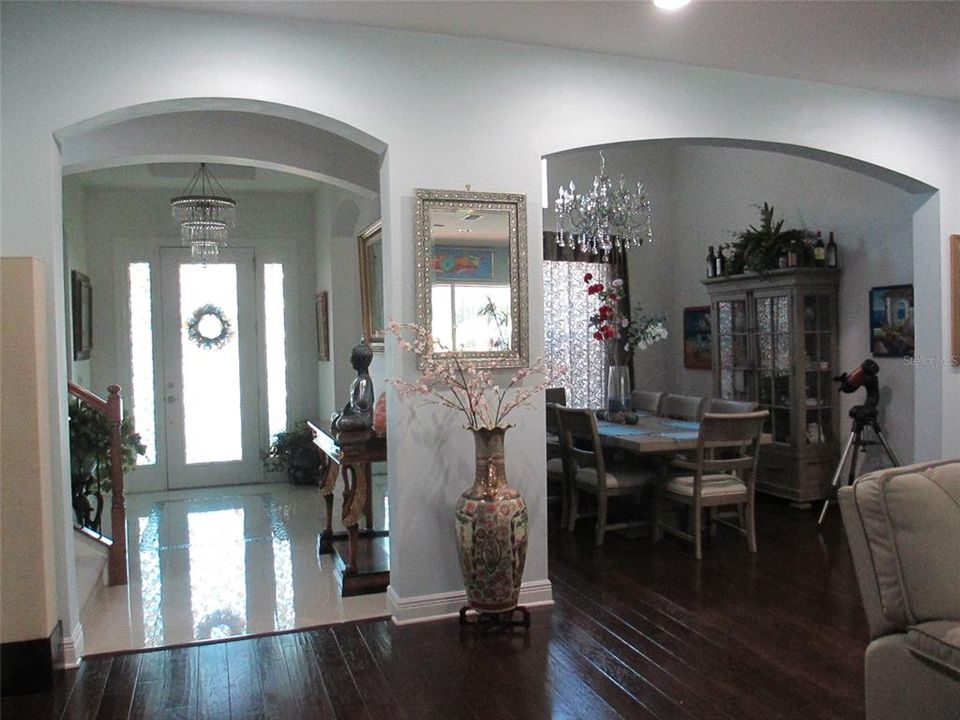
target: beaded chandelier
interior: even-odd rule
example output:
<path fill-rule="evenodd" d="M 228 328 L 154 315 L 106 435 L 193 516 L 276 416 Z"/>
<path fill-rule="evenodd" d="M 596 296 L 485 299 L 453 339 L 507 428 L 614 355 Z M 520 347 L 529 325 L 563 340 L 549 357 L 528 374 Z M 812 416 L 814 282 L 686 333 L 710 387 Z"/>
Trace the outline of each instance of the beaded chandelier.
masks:
<path fill-rule="evenodd" d="M 173 218 L 179 223 L 182 245 L 191 247 L 191 254 L 206 265 L 209 259 L 217 257 L 220 248 L 226 245 L 228 227 L 233 227 L 235 223 L 236 202 L 227 195 L 225 190 L 208 169 L 205 163 L 201 163 L 184 192 L 170 201 Z"/>

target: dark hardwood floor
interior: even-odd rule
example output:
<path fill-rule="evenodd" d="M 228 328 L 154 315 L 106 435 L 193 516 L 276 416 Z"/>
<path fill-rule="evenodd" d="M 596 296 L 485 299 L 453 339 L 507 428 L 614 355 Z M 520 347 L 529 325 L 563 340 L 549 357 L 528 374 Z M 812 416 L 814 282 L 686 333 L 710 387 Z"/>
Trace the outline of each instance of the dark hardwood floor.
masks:
<path fill-rule="evenodd" d="M 460 630 L 455 620 L 400 627 L 383 620 L 212 644 L 88 659 L 64 677 L 51 694 L 2 699 L 2 720 L 60 718 L 121 719 L 288 718 L 475 718 L 479 720 L 545 718 L 783 719 L 862 718 L 862 659 L 867 640 L 866 626 L 838 511 L 833 508 L 821 533 L 816 530 L 814 511 L 797 511 L 780 502 L 764 500 L 759 513 L 759 554 L 750 556 L 742 539 L 724 530 L 705 547 L 703 562 L 696 563 L 687 547 L 668 537 L 655 546 L 647 538 L 631 539 L 611 533 L 602 549 L 594 548 L 586 519 L 577 534 L 551 531 L 550 566 L 556 605 L 534 610 L 529 636 L 478 636 Z"/>

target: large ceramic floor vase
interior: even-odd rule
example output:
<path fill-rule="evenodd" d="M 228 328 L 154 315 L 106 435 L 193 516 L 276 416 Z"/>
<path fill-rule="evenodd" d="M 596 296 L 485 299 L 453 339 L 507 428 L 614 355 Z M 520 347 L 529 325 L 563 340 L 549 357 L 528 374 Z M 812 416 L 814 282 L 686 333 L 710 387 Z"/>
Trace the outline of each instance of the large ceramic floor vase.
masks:
<path fill-rule="evenodd" d="M 456 509 L 456 529 L 459 557 L 469 604 L 475 610 L 487 613 L 505 612 L 517 606 L 525 561 L 528 538 L 528 517 L 525 503 L 519 492 L 507 484 L 504 459 L 504 428 L 473 430 L 476 450 L 476 475 L 474 485 L 462 494 Z"/>

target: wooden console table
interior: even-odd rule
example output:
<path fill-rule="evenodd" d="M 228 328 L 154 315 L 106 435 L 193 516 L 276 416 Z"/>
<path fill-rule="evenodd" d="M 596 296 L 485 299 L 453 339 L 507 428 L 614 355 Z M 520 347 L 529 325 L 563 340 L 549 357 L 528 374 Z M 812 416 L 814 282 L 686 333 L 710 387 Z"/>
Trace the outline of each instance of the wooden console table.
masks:
<path fill-rule="evenodd" d="M 326 522 L 318 544 L 318 553 L 325 554 L 334 553 L 332 518 L 335 486 L 338 474 L 343 476 L 344 486 L 341 518 L 348 535 L 347 559 L 342 570 L 341 583 L 343 596 L 378 591 L 385 588 L 383 575 L 389 583 L 388 568 L 368 567 L 358 568 L 358 546 L 361 516 L 365 516 L 365 535 L 374 536 L 372 497 L 371 464 L 387 460 L 386 436 L 372 431 L 332 431 L 328 422 L 307 421 L 313 434 L 314 442 L 321 454 L 322 468 L 319 482 L 326 509 Z"/>

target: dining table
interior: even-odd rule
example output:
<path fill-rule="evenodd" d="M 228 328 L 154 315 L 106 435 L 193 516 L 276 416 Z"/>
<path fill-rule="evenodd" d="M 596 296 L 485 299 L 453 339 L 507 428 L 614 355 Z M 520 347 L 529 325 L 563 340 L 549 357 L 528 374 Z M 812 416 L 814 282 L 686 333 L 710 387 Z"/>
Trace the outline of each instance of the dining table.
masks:
<path fill-rule="evenodd" d="M 633 413 L 637 418 L 636 423 L 614 422 L 598 418 L 597 427 L 601 446 L 606 448 L 626 451 L 640 455 L 653 456 L 662 456 L 695 449 L 698 441 L 700 422 L 670 418 L 640 411 Z M 768 445 L 773 442 L 769 433 L 763 433 L 760 439 L 760 445 Z M 548 435 L 548 444 L 559 445 L 559 438 Z"/>

